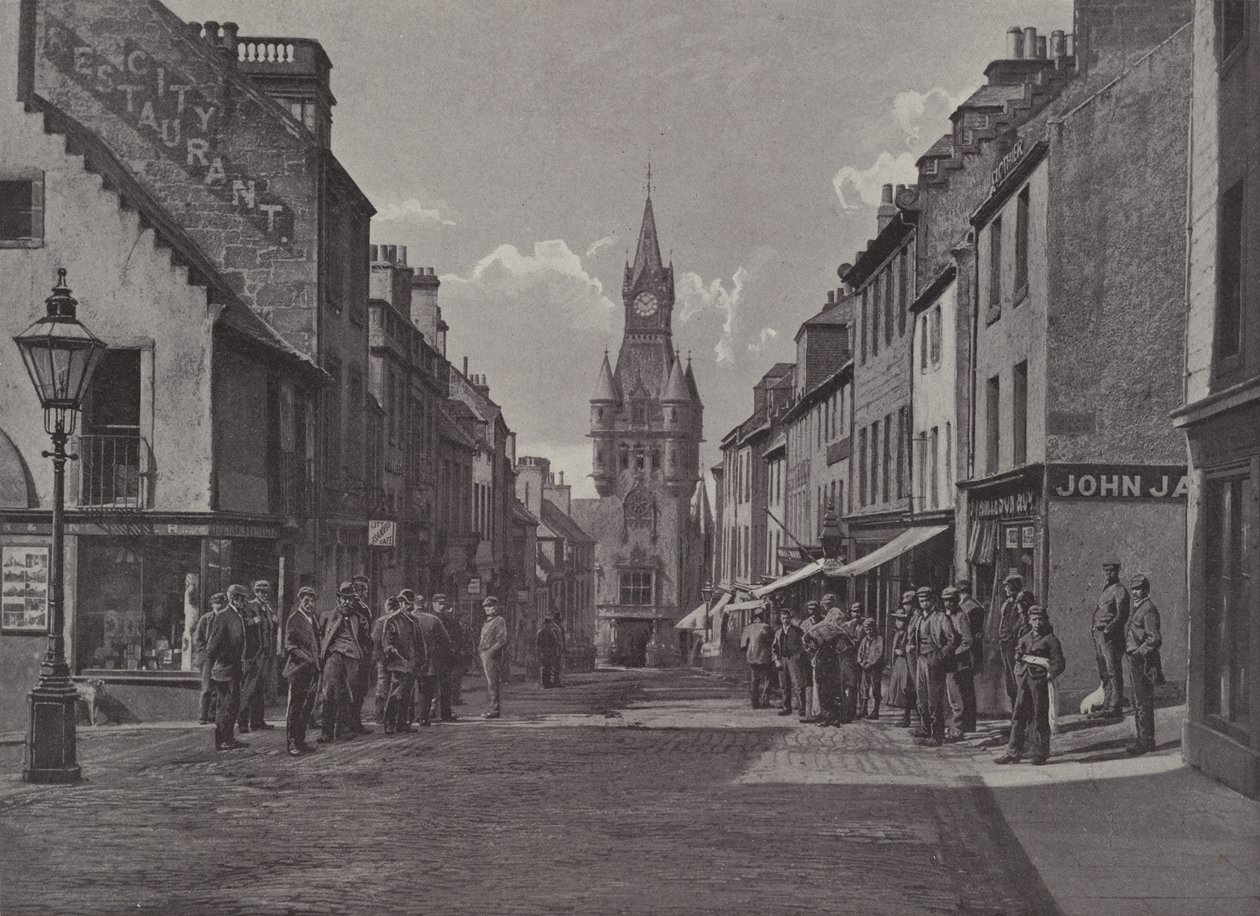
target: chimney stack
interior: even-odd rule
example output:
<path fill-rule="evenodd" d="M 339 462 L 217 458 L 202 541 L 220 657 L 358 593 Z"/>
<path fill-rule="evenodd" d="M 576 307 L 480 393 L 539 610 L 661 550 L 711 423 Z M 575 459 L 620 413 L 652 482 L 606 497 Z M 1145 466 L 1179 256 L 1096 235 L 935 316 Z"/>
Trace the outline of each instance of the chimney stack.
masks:
<path fill-rule="evenodd" d="M 1036 57 L 1042 60 L 1047 59 L 1047 40 L 1046 36 L 1038 36 L 1036 44 Z"/>
<path fill-rule="evenodd" d="M 897 214 L 897 210 L 893 202 L 893 184 L 883 184 L 882 191 L 881 203 L 877 212 L 877 227 L 879 232 L 882 232 L 885 228 Z"/>
<path fill-rule="evenodd" d="M 222 36 L 219 49 L 230 63 L 235 64 L 238 58 L 237 44 L 239 27 L 237 23 L 228 21 L 222 23 Z"/>
<path fill-rule="evenodd" d="M 1024 31 L 1023 52 L 1022 56 L 1026 59 L 1032 59 L 1036 57 L 1037 41 L 1037 29 L 1034 27 L 1025 27 Z"/>
<path fill-rule="evenodd" d="M 1007 32 L 1007 50 L 1006 57 L 1009 59 L 1021 59 L 1023 56 L 1024 42 L 1022 29 L 1017 26 L 1011 26 Z"/>
<path fill-rule="evenodd" d="M 463 359 L 463 374 L 467 379 L 468 375 L 469 365 L 467 355 Z"/>
<path fill-rule="evenodd" d="M 204 22 L 204 31 L 203 40 L 212 46 L 218 46 L 219 42 L 219 36 L 220 22 L 213 20 L 208 20 Z"/>
<path fill-rule="evenodd" d="M 1057 62 L 1061 60 L 1067 56 L 1065 34 L 1063 30 L 1053 30 L 1050 36 L 1050 57 Z"/>
<path fill-rule="evenodd" d="M 835 290 L 829 290 L 827 294 L 827 305 L 830 306 L 835 304 Z"/>
<path fill-rule="evenodd" d="M 372 244 L 369 247 L 369 257 L 371 262 L 377 262 L 379 259 L 379 249 L 378 245 Z"/>
<path fill-rule="evenodd" d="M 397 250 L 398 254 L 397 255 L 398 259 L 397 264 L 403 267 L 407 266 L 407 246 L 398 246 Z"/>

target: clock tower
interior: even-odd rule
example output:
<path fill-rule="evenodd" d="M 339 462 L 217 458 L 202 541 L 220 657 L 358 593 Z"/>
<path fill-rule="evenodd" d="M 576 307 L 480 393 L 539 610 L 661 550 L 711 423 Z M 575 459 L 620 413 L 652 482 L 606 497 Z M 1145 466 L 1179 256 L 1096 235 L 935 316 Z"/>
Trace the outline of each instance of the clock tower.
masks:
<path fill-rule="evenodd" d="M 700 472 L 699 449 L 702 438 L 703 410 L 690 360 L 682 361 L 671 338 L 675 293 L 673 266 L 662 261 L 649 186 L 634 262 L 625 266 L 622 291 L 625 330 L 614 365 L 605 351 L 591 403 L 592 475 L 599 499 L 572 500 L 573 517 L 596 539 L 597 654 L 602 660 L 623 664 L 676 664 L 682 656 L 674 623 L 696 606 L 704 579 L 712 520 Z"/>

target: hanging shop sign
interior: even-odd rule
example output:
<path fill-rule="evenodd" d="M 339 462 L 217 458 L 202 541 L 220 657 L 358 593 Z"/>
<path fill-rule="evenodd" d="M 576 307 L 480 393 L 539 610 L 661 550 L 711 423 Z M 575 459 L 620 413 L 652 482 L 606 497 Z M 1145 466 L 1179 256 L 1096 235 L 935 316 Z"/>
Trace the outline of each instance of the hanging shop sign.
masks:
<path fill-rule="evenodd" d="M 396 546 L 396 540 L 397 522 L 392 520 L 370 519 L 368 529 L 368 541 L 370 547 L 391 548 Z"/>
<path fill-rule="evenodd" d="M 970 503 L 972 517 L 981 519 L 1026 516 L 1037 514 L 1037 496 L 1032 489 L 1022 489 L 1005 494 L 991 497 L 973 498 Z"/>
<path fill-rule="evenodd" d="M 1188 492 L 1188 479 L 1186 466 L 1074 465 L 1058 465 L 1048 467 L 1049 493 L 1058 498 L 1101 500 L 1184 500 Z"/>
<path fill-rule="evenodd" d="M 480 577 L 473 577 L 469 579 L 466 589 L 467 594 L 471 596 L 477 596 L 481 594 L 482 584 Z"/>

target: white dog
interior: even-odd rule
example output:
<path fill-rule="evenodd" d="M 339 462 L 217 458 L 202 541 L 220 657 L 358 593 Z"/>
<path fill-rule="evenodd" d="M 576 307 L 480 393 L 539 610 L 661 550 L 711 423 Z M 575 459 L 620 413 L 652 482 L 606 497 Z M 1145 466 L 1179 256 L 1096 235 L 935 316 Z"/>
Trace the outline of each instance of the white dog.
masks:
<path fill-rule="evenodd" d="M 1105 700 L 1105 692 L 1104 687 L 1101 683 L 1098 688 L 1086 696 L 1080 703 L 1080 714 L 1086 715 L 1102 708 Z"/>
<path fill-rule="evenodd" d="M 99 678 L 85 678 L 74 682 L 78 700 L 84 702 L 87 707 L 89 722 L 94 728 L 97 724 L 98 701 L 105 692 L 105 681 Z"/>

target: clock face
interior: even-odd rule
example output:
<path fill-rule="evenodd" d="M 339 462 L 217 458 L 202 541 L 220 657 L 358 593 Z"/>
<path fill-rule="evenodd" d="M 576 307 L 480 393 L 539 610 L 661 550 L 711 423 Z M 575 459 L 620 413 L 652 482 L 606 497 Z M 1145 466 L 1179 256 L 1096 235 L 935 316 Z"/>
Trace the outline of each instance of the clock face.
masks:
<path fill-rule="evenodd" d="M 643 292 L 635 299 L 634 308 L 637 315 L 644 318 L 649 317 L 656 313 L 659 304 L 657 298 L 651 292 Z"/>

